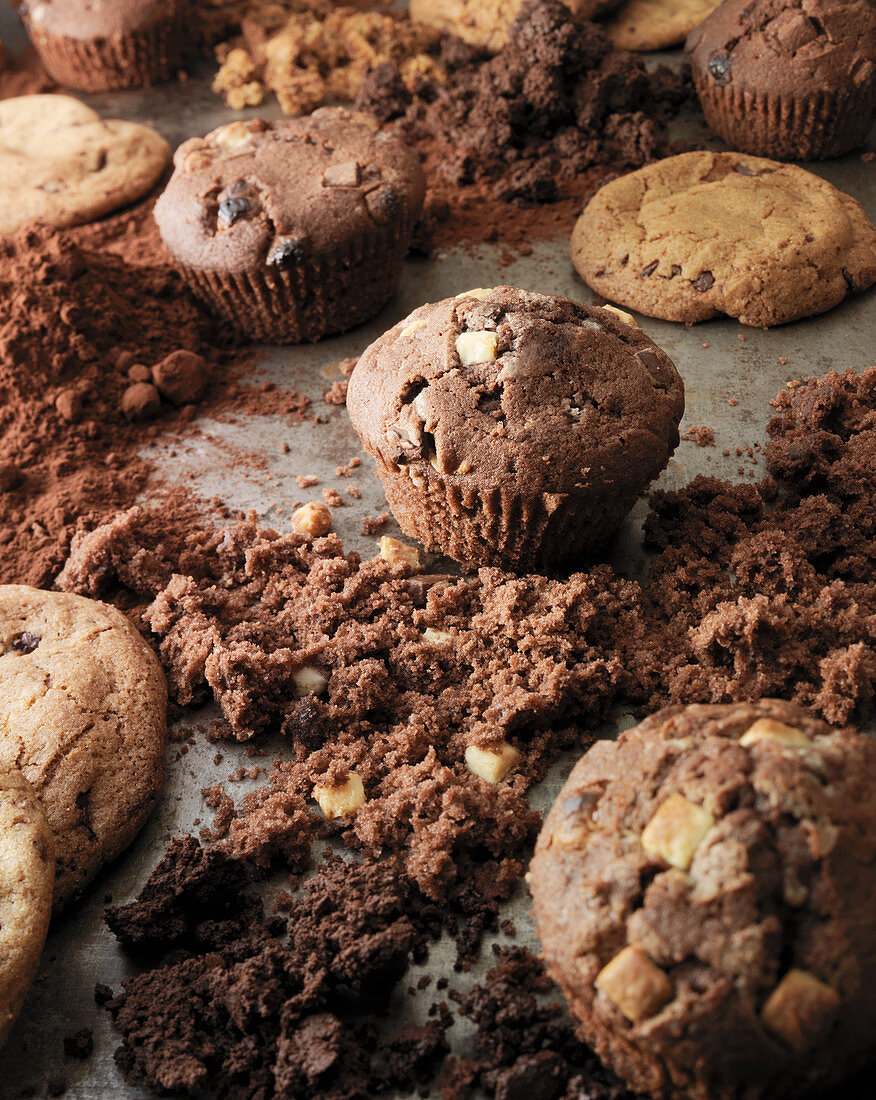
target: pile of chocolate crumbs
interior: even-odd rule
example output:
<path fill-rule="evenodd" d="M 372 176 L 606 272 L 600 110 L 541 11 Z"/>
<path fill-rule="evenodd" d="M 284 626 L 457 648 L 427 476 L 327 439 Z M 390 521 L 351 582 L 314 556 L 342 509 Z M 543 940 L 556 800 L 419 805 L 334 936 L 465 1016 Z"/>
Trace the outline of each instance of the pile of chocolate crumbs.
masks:
<path fill-rule="evenodd" d="M 311 542 L 242 521 L 222 530 L 205 527 L 168 535 L 161 514 L 135 508 L 88 534 L 78 534 L 60 581 L 62 588 L 138 603 L 140 624 L 158 647 L 176 700 L 185 704 L 215 698 L 232 738 L 255 741 L 268 729 L 281 728 L 294 753 L 236 806 L 224 796 L 204 854 L 189 840 L 208 890 L 220 890 L 223 874 L 256 875 L 278 862 L 297 875 L 306 868 L 313 839 L 332 829 L 353 853 L 353 864 L 328 863 L 293 906 L 292 929 L 329 919 L 359 929 L 344 945 L 367 944 L 381 956 L 404 913 L 407 958 L 417 958 L 439 925 L 457 936 L 460 967 L 475 957 L 483 930 L 495 928 L 500 904 L 516 891 L 539 822 L 525 795 L 563 746 L 586 744 L 597 721 L 617 706 L 647 711 L 669 702 L 726 702 L 776 695 L 806 704 L 838 726 L 871 716 L 876 659 L 876 505 L 876 369 L 810 380 L 778 396 L 765 455 L 770 476 L 755 487 L 699 477 L 681 492 L 655 492 L 644 536 L 651 557 L 646 578 L 637 583 L 598 563 L 570 577 L 514 576 L 489 568 L 469 577 L 415 574 L 408 567 L 346 555 L 334 535 Z M 184 964 L 156 957 L 114 1005 L 127 1075 L 164 1088 L 163 1059 L 202 1059 L 210 1028 L 228 1038 L 228 1011 L 247 1050 L 266 1027 L 287 1031 L 269 1051 L 274 1079 L 294 1082 L 290 1091 L 250 1091 L 238 1083 L 217 1085 L 215 1095 L 377 1096 L 382 1084 L 358 1094 L 314 1078 L 305 1087 L 294 1075 L 324 1042 L 298 1014 L 300 967 L 269 998 L 262 997 L 265 975 L 286 973 L 283 962 L 251 963 L 259 978 L 236 986 L 237 938 L 198 919 Z M 368 798 L 348 827 L 327 824 L 311 803 L 314 784 L 339 781 L 356 770 Z M 494 786 L 474 777 L 464 765 L 465 748 L 504 741 L 519 750 L 519 762 L 506 781 Z M 446 1096 L 463 1096 L 468 1078 L 504 1097 L 515 1095 L 492 1070 L 451 1063 Z M 176 927 L 191 905 L 189 886 L 165 880 L 161 929 Z M 356 875 L 377 883 L 384 873 L 394 903 L 356 915 Z M 339 1036 L 362 1021 L 363 1006 L 329 999 L 333 1050 L 347 1050 Z M 325 693 L 297 698 L 293 673 L 306 666 L 326 679 Z M 151 886 L 127 912 L 124 939 L 136 942 L 130 927 L 151 920 Z M 609 1096 L 616 1087 L 585 1066 L 586 1083 L 568 1095 Z M 370 1033 L 365 1081 L 390 1059 L 379 1038 Z M 564 1094 L 563 1070 L 546 1068 L 554 1097 Z M 438 1039 L 429 1031 L 427 1059 L 438 1058 Z M 552 1049 L 522 1047 L 514 1060 Z M 379 898 L 383 888 L 369 886 L 362 895 Z M 339 966 L 346 948 L 333 943 Z"/>
<path fill-rule="evenodd" d="M 440 82 L 425 75 L 412 95 L 399 69 L 388 61 L 375 67 L 363 81 L 355 105 L 388 123 L 421 152 L 430 186 L 427 204 L 439 242 L 497 240 L 502 225 L 502 243 L 526 246 L 528 239 L 568 232 L 586 199 L 608 178 L 684 148 L 668 139 L 667 124 L 691 94 L 687 81 L 662 65 L 651 71 L 639 56 L 615 48 L 600 27 L 587 21 L 575 22 L 561 0 L 527 0 L 510 29 L 506 46 L 495 57 L 485 58 L 454 37 L 442 38 L 439 60 L 449 79 Z M 519 207 L 509 225 L 506 203 Z"/>

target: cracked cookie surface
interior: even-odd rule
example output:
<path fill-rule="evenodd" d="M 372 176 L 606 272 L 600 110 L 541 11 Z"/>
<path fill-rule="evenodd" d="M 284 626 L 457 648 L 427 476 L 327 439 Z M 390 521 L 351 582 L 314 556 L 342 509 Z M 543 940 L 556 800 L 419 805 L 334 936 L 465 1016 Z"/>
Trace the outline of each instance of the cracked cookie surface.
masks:
<path fill-rule="evenodd" d="M 158 795 L 165 774 L 166 684 L 157 659 L 128 620 L 108 605 L 76 596 L 11 585 L 0 587 L 0 767 L 18 767 L 40 798 L 55 838 L 56 870 L 54 901 L 56 910 L 79 893 L 103 863 L 115 857 L 131 842 L 144 823 Z"/>
<path fill-rule="evenodd" d="M 752 1100 L 758 1097 L 793 1095 L 832 1083 L 872 1056 L 876 1031 L 876 943 L 870 911 L 876 888 L 876 740 L 831 729 L 804 710 L 785 701 L 765 700 L 759 703 L 665 708 L 613 742 L 599 742 L 577 763 L 545 822 L 530 870 L 540 941 L 588 1043 L 637 1090 L 651 1095 Z"/>
<path fill-rule="evenodd" d="M 693 323 L 724 313 L 750 325 L 767 327 L 827 311 L 854 291 L 864 290 L 876 280 L 876 231 L 857 201 L 800 167 L 734 153 L 693 152 L 662 160 L 615 180 L 596 193 L 577 222 L 570 241 L 573 264 L 589 286 L 612 301 L 660 319 Z"/>
<path fill-rule="evenodd" d="M 0 772 L 0 1047 L 19 1012 L 27 990 L 37 968 L 50 921 L 54 876 L 54 858 L 52 834 L 41 805 L 34 792 L 20 772 L 3 768 Z"/>
<path fill-rule="evenodd" d="M 670 359 L 635 324 L 627 324 L 611 311 L 582 305 L 569 299 L 506 287 L 480 289 L 419 308 L 365 350 L 350 378 L 347 409 L 366 450 L 375 456 L 391 508 L 403 529 L 461 561 L 520 566 L 587 552 L 609 536 L 645 487 L 663 469 L 678 441 L 677 426 L 683 411 L 683 385 Z"/>
<path fill-rule="evenodd" d="M 155 130 L 132 122 L 102 119 L 96 112 L 72 97 L 57 95 L 31 95 L 0 101 L 0 233 L 8 234 L 33 221 L 61 228 L 84 223 L 109 213 L 145 195 L 159 179 L 170 159 L 170 146 Z"/>

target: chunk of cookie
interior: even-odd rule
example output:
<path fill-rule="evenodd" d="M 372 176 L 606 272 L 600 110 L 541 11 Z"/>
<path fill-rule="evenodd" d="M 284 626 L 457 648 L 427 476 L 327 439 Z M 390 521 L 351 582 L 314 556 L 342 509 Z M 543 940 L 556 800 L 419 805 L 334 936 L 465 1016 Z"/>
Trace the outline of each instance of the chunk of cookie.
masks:
<path fill-rule="evenodd" d="M 0 766 L 19 768 L 40 797 L 55 837 L 56 868 L 54 903 L 56 910 L 80 892 L 101 866 L 126 848 L 145 822 L 161 788 L 165 769 L 166 683 L 156 657 L 126 618 L 110 606 L 73 595 L 45 592 L 21 585 L 0 586 Z"/>
<path fill-rule="evenodd" d="M 0 101 L 0 233 L 9 234 L 32 221 L 58 227 L 81 224 L 96 219 L 143 196 L 155 185 L 171 159 L 168 143 L 153 129 L 128 121 L 102 120 L 96 112 L 72 97 L 56 95 L 31 95 Z"/>
<path fill-rule="evenodd" d="M 50 921 L 55 866 L 52 834 L 41 805 L 34 792 L 21 773 L 13 769 L 0 771 L 0 1047 L 18 1014 L 37 967 Z"/>
<path fill-rule="evenodd" d="M 667 707 L 612 742 L 599 742 L 577 763 L 545 822 L 531 867 L 531 885 L 540 936 L 550 968 L 561 984 L 583 1037 L 633 1088 L 657 1099 L 738 1100 L 794 1096 L 833 1084 L 876 1053 L 876 938 L 871 907 L 876 893 L 876 739 L 832 730 L 796 705 L 767 699 L 750 705 Z"/>
<path fill-rule="evenodd" d="M 506 45 L 508 28 L 526 4 L 526 0 L 410 0 L 410 16 L 415 21 L 432 26 L 446 33 L 455 35 L 474 47 L 496 53 Z M 588 19 L 617 6 L 620 0 L 561 0 L 577 19 Z"/>
<path fill-rule="evenodd" d="M 840 303 L 849 293 L 866 289 L 876 280 L 876 231 L 857 201 L 802 168 L 734 153 L 703 152 L 672 156 L 614 180 L 596 193 L 575 225 L 571 240 L 572 261 L 582 278 L 602 296 L 659 319 L 694 323 L 724 312 L 746 324 L 767 327 L 823 312 Z"/>
<path fill-rule="evenodd" d="M 627 0 L 620 9 L 604 23 L 604 29 L 616 47 L 636 51 L 646 51 L 664 49 L 678 44 L 718 6 L 721 0 Z"/>

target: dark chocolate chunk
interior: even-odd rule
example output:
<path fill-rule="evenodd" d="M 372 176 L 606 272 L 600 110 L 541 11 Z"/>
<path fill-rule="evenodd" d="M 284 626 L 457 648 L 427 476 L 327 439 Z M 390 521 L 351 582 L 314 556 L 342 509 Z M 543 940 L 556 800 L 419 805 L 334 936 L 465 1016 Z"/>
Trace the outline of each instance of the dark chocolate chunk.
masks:
<path fill-rule="evenodd" d="M 12 647 L 13 651 L 23 654 L 28 654 L 36 650 L 40 643 L 41 639 L 36 635 L 30 632 L 25 631 L 13 638 L 12 643 Z"/>
<path fill-rule="evenodd" d="M 709 73 L 714 80 L 719 84 L 725 84 L 730 80 L 731 76 L 732 63 L 730 55 L 723 51 L 720 51 L 712 56 L 709 61 L 707 67 Z"/>
<path fill-rule="evenodd" d="M 253 209 L 253 203 L 246 197 L 230 197 L 223 200 L 220 204 L 218 210 L 217 220 L 221 228 L 228 228 Z"/>
<path fill-rule="evenodd" d="M 714 277 L 711 271 L 706 270 L 700 273 L 697 279 L 692 281 L 693 288 L 699 292 L 704 292 L 708 290 L 714 285 L 715 281 Z"/>
<path fill-rule="evenodd" d="M 640 277 L 648 277 L 654 273 L 658 266 L 659 261 L 655 260 L 642 269 L 640 273 Z"/>
<path fill-rule="evenodd" d="M 268 254 L 266 263 L 271 266 L 282 269 L 304 262 L 306 254 L 306 247 L 304 239 L 299 237 L 283 237 L 277 239 Z"/>

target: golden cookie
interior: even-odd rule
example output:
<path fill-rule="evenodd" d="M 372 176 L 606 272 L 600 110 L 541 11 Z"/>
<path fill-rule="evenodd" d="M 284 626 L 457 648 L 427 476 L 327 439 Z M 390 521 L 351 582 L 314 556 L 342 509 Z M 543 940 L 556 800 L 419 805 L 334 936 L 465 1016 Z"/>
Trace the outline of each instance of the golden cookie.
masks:
<path fill-rule="evenodd" d="M 170 147 L 158 133 L 144 126 L 126 121 L 106 120 L 74 98 L 57 95 L 31 95 L 0 101 L 0 233 L 9 234 L 31 221 L 61 227 L 89 222 L 145 195 L 159 179 L 170 160 Z"/>
<path fill-rule="evenodd" d="M 867 219 L 859 203 L 820 178 L 796 166 L 733 153 L 691 152 L 654 163 L 604 185 L 588 204 L 572 232 L 571 258 L 580 275 L 595 291 L 610 300 L 656 318 L 692 323 L 725 313 L 746 324 L 767 327 L 823 312 L 840 303 L 850 292 L 864 290 L 876 280 L 876 229 Z"/>
<path fill-rule="evenodd" d="M 0 771 L 0 1047 L 18 1014 L 37 967 L 50 921 L 54 875 L 54 854 L 51 830 L 36 795 L 21 773 L 13 769 Z"/>
<path fill-rule="evenodd" d="M 720 4 L 721 0 L 629 0 L 602 25 L 616 47 L 636 51 L 647 51 L 667 48 L 683 42 L 690 31 L 696 27 Z"/>
<path fill-rule="evenodd" d="M 0 586 L 0 766 L 19 768 L 39 795 L 54 833 L 57 864 L 54 903 L 56 909 L 78 894 L 103 863 L 114 858 L 131 842 L 145 822 L 161 788 L 165 768 L 166 684 L 156 657 L 126 618 L 110 606 L 71 594 L 51 593 L 19 585 Z"/>
<path fill-rule="evenodd" d="M 444 32 L 456 35 L 471 45 L 495 53 L 502 49 L 507 40 L 507 29 L 516 17 L 525 0 L 410 0 L 410 15 L 413 20 L 432 26 Z M 562 0 L 574 16 L 581 19 L 587 19 L 615 7 L 621 0 Z"/>

